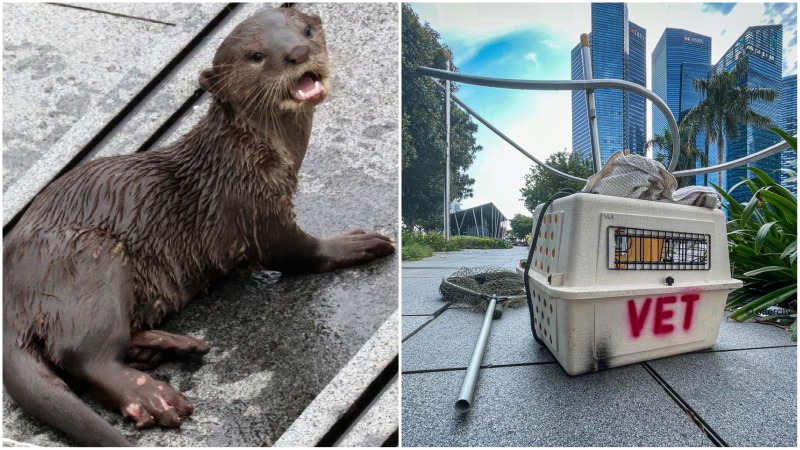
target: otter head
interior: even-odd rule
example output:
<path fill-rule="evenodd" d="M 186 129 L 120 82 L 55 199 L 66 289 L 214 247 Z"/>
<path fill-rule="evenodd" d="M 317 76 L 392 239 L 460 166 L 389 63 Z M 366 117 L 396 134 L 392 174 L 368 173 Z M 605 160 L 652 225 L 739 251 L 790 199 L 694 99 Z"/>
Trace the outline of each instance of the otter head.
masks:
<path fill-rule="evenodd" d="M 224 40 L 215 55 L 212 68 L 204 70 L 200 76 L 200 84 L 202 88 L 212 93 L 217 99 L 250 116 L 266 116 L 278 111 L 309 111 L 327 96 L 329 89 L 329 76 L 325 38 L 320 18 L 315 15 L 305 14 L 291 7 L 285 6 L 278 8 L 261 10 L 238 25 Z"/>

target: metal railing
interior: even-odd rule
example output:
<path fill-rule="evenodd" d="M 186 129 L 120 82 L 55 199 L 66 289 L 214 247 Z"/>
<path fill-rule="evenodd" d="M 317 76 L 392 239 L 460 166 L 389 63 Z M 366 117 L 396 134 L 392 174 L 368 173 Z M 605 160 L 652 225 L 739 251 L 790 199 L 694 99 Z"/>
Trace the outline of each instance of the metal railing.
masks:
<path fill-rule="evenodd" d="M 628 81 L 612 79 L 568 80 L 519 80 L 474 76 L 426 67 L 418 67 L 417 72 L 422 75 L 440 79 L 478 86 L 523 90 L 583 90 L 587 92 L 587 111 L 589 115 L 594 171 L 598 172 L 601 164 L 599 151 L 596 140 L 596 118 L 593 114 L 594 109 L 591 94 L 593 90 L 602 88 L 619 89 L 635 93 L 648 99 L 665 115 L 672 135 L 672 151 L 667 169 L 676 177 L 686 177 L 721 171 L 757 161 L 789 148 L 789 144 L 784 141 L 741 158 L 709 167 L 675 171 L 680 153 L 680 138 L 678 126 L 670 109 L 658 95 L 642 86 Z M 448 91 L 451 99 L 497 135 L 535 163 L 560 177 L 577 182 L 585 182 L 588 180 L 559 171 L 538 159 L 495 127 L 455 95 Z M 584 47 L 584 53 L 588 53 L 588 47 Z M 590 71 L 584 75 L 592 76 Z M 584 67 L 588 59 L 584 58 Z M 437 82 L 440 87 L 445 87 Z"/>

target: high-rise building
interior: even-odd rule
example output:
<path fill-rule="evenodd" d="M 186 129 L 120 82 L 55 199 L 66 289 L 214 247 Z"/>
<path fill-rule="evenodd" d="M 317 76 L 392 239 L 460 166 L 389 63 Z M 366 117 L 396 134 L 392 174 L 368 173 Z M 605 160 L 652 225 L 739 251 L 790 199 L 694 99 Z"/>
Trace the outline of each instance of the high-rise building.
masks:
<path fill-rule="evenodd" d="M 623 3 L 592 3 L 592 30 L 590 37 L 593 78 L 628 80 L 646 86 L 646 31 L 628 20 L 627 6 Z M 634 153 L 642 154 L 646 138 L 646 123 L 645 100 L 641 96 L 620 90 L 603 89 L 596 91 L 594 96 L 597 113 L 599 144 L 603 164 L 615 151 L 629 149 Z M 591 158 L 591 152 L 585 96 L 584 91 L 572 91 L 572 148 Z M 583 79 L 580 45 L 572 49 L 572 79 Z"/>
<path fill-rule="evenodd" d="M 781 122 L 779 127 L 791 135 L 797 135 L 797 74 L 783 77 L 779 97 Z M 797 153 L 788 148 L 781 153 L 781 167 L 797 172 Z M 787 173 L 781 173 L 781 185 L 796 195 L 797 193 L 797 181 L 787 181 Z"/>
<path fill-rule="evenodd" d="M 706 79 L 711 66 L 711 37 L 681 29 L 667 28 L 659 40 L 652 54 L 651 64 L 652 82 L 652 90 L 666 102 L 676 121 L 680 123 L 688 111 L 703 100 L 703 96 L 694 89 L 694 79 Z M 670 129 L 665 116 L 656 106 L 652 104 L 652 134 L 661 134 Z M 705 135 L 701 133 L 694 144 L 708 156 L 707 165 L 716 165 L 716 149 L 705 149 Z M 716 183 L 717 174 L 713 173 L 697 177 L 696 184 L 707 184 L 706 181 Z"/>
<path fill-rule="evenodd" d="M 780 93 L 782 81 L 782 25 L 750 26 L 736 41 L 713 68 L 717 73 L 731 71 L 740 57 L 748 56 L 749 67 L 742 86 L 769 88 Z M 759 151 L 780 141 L 779 137 L 769 129 L 748 125 L 740 125 L 739 136 L 726 142 L 725 161 L 731 161 Z M 781 116 L 779 107 L 780 101 L 771 102 L 755 101 L 750 105 L 754 111 L 771 119 L 776 124 L 781 124 Z M 751 164 L 761 169 L 776 180 L 780 180 L 780 154 L 776 154 Z M 752 176 L 744 166 L 725 170 L 725 190 L 729 188 L 743 179 Z M 733 193 L 733 197 L 740 202 L 747 202 L 753 194 L 747 189 L 740 187 Z"/>

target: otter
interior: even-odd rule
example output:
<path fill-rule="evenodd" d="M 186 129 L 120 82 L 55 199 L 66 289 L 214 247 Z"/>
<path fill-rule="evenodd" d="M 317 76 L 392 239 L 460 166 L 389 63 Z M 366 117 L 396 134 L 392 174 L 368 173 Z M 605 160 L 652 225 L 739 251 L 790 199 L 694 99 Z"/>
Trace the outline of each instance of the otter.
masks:
<path fill-rule="evenodd" d="M 293 198 L 310 135 L 315 106 L 326 98 L 330 89 L 325 37 L 320 18 L 288 7 L 261 10 L 237 26 L 218 48 L 211 67 L 200 74 L 199 84 L 213 96 L 205 118 L 173 145 L 150 152 L 98 159 L 78 166 L 40 192 L 9 236 L 3 254 L 3 382 L 10 396 L 27 412 L 69 435 L 84 446 L 129 446 L 129 442 L 76 395 L 65 380 L 84 382 L 95 399 L 134 421 L 136 427 L 180 427 L 182 417 L 192 413 L 193 407 L 182 393 L 143 372 L 174 356 L 207 354 L 209 347 L 205 341 L 153 329 L 207 286 L 210 279 L 245 263 L 286 272 L 325 272 L 363 263 L 396 251 L 392 238 L 359 230 L 322 240 L 305 233 L 296 223 Z"/>

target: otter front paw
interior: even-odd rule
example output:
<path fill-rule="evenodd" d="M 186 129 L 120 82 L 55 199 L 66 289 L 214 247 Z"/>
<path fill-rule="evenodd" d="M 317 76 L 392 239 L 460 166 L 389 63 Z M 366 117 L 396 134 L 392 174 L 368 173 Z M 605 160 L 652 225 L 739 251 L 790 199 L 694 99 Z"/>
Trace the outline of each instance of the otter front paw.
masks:
<path fill-rule="evenodd" d="M 318 256 L 317 269 L 320 272 L 330 271 L 368 262 L 374 259 L 394 253 L 395 249 L 394 241 L 389 237 L 375 233 L 367 233 L 361 229 L 357 229 L 348 233 L 321 240 Z"/>
<path fill-rule="evenodd" d="M 121 401 L 120 407 L 123 416 L 133 419 L 137 429 L 146 428 L 157 426 L 172 428 L 181 427 L 181 416 L 190 415 L 193 411 L 193 406 L 189 403 L 184 395 L 164 382 L 153 379 L 143 373 L 135 379 L 135 385 L 119 386 Z"/>

